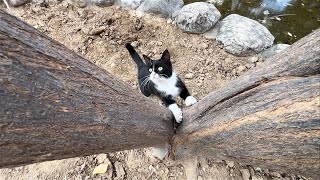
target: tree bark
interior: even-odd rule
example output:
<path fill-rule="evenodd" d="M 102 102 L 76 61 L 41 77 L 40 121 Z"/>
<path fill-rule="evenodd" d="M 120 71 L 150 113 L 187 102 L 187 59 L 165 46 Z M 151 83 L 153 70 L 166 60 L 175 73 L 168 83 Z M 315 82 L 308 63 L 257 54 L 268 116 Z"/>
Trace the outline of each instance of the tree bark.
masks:
<path fill-rule="evenodd" d="M 259 66 L 249 71 L 237 79 L 229 83 L 224 87 L 213 92 L 193 106 L 184 111 L 184 121 L 174 138 L 173 154 L 178 158 L 192 155 L 207 156 L 222 159 L 228 159 L 247 164 L 313 177 L 320 177 L 320 114 L 319 110 L 320 100 L 320 28 L 294 44 L 283 52 L 267 60 Z"/>
<path fill-rule="evenodd" d="M 29 26 L 0 10 L 0 158 L 0 167 L 8 167 L 55 159 L 59 159 L 92 154 L 161 145 L 169 141 L 173 134 L 170 111 L 156 105 L 124 83 L 113 77 L 108 73 Z M 243 163 L 313 177 L 319 177 L 320 115 L 319 111 L 320 29 L 299 41 L 283 52 L 218 90 L 213 92 L 193 106 L 184 110 L 184 120 L 173 139 L 173 153 L 178 158 L 194 155 L 233 160 Z"/>
<path fill-rule="evenodd" d="M 16 18 L 0 10 L 0 150 L 0 168 L 9 167 L 43 161 L 66 158 L 138 148 L 164 144 L 171 139 L 173 132 L 170 112 L 165 108 L 153 103 L 129 86 L 75 53 Z"/>

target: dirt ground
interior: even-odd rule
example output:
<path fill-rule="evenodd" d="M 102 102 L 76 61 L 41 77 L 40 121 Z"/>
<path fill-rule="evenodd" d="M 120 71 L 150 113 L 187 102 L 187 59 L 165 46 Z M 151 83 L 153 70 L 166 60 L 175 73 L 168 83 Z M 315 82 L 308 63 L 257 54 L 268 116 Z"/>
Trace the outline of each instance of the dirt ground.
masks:
<path fill-rule="evenodd" d="M 4 4 L 0 4 L 0 8 L 5 10 L 30 24 L 34 27 L 73 50 L 137 89 L 136 68 L 123 45 L 127 42 L 133 42 L 138 52 L 148 55 L 154 58 L 159 58 L 162 52 L 167 48 L 171 54 L 173 65 L 175 70 L 185 82 L 193 94 L 199 99 L 250 69 L 260 64 L 262 60 L 256 57 L 237 57 L 223 51 L 215 41 L 206 39 L 200 35 L 183 33 L 168 20 L 155 16 L 147 15 L 139 18 L 133 11 L 124 11 L 115 6 L 102 8 L 90 6 L 83 8 L 76 7 L 69 2 L 64 1 L 58 4 L 31 4 L 18 8 L 13 8 L 9 11 L 5 8 Z M 216 160 L 209 158 L 188 159 L 175 161 L 168 159 L 161 161 L 146 155 L 145 149 L 140 149 L 82 157 L 39 163 L 10 169 L 0 169 L 0 180 L 69 179 L 188 179 L 208 180 L 213 179 L 219 180 L 230 179 L 260 180 L 265 179 L 306 179 L 301 176 L 286 174 L 256 167 L 238 164 L 230 161 Z M 102 163 L 110 164 L 107 173 L 93 175 L 93 168 Z"/>

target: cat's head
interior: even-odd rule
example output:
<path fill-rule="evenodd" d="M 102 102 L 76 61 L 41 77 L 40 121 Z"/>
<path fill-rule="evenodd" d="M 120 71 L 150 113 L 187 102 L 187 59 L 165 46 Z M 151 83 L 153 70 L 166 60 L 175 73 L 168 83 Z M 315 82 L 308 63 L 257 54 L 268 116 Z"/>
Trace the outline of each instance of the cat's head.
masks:
<path fill-rule="evenodd" d="M 161 81 L 161 80 L 170 78 L 172 76 L 173 68 L 172 70 L 172 65 L 170 59 L 170 55 L 168 50 L 165 50 L 163 53 L 161 58 L 157 60 L 153 60 L 148 57 L 149 56 L 143 55 L 143 57 L 144 59 L 149 68 L 150 76 L 150 80 L 155 81 Z"/>

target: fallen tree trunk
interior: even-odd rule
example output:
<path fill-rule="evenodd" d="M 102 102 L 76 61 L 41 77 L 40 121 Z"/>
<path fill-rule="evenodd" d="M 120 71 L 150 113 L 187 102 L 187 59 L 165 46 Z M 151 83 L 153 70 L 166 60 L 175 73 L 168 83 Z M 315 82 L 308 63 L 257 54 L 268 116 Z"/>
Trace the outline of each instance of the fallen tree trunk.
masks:
<path fill-rule="evenodd" d="M 170 112 L 147 99 L 127 85 L 65 47 L 59 43 L 51 39 L 18 19 L 7 14 L 0 10 L 0 150 L 0 168 L 9 167 L 49 160 L 65 158 L 130 149 L 147 147 L 164 144 L 171 139 L 173 132 Z"/>
<path fill-rule="evenodd" d="M 173 153 L 178 158 L 194 155 L 233 160 L 242 163 L 313 177 L 320 177 L 320 114 L 319 110 L 320 102 L 320 28 L 271 59 L 266 60 L 263 64 L 249 71 L 234 81 L 230 82 L 226 86 L 211 93 L 195 105 L 187 109 L 184 113 L 184 121 L 174 139 Z"/>
<path fill-rule="evenodd" d="M 159 107 L 132 90 L 126 85 L 84 59 L 22 22 L 0 10 L 0 137 L 0 167 L 8 167 L 49 160 L 106 152 L 160 145 L 169 141 L 173 133 L 170 113 L 164 108 Z M 177 158 L 190 155 L 196 155 L 235 160 L 243 163 L 316 177 L 319 176 L 319 119 L 319 84 L 320 30 L 317 30 L 288 49 L 220 89 L 211 93 L 201 101 L 184 112 L 184 121 L 173 140 L 173 152 Z"/>

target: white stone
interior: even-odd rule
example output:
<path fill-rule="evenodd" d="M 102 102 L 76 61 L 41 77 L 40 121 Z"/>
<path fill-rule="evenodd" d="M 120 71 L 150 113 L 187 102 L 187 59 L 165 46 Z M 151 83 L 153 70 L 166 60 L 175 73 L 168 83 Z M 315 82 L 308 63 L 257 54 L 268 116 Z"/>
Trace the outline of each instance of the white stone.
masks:
<path fill-rule="evenodd" d="M 197 2 L 186 5 L 181 10 L 177 12 L 177 14 L 174 18 L 175 21 L 177 25 L 182 31 L 192 33 L 203 33 L 207 31 L 213 27 L 220 18 L 221 14 L 218 10 L 213 4 L 202 2 Z"/>
<path fill-rule="evenodd" d="M 118 5 L 124 9 L 137 9 L 141 4 L 143 0 L 116 0 L 115 4 Z"/>
<path fill-rule="evenodd" d="M 230 53 L 237 55 L 246 55 L 252 52 L 258 53 L 271 46 L 272 46 L 274 40 L 274 36 L 270 33 L 268 29 L 256 21 L 236 14 L 232 14 L 224 18 L 220 23 L 220 28 L 218 32 L 217 39 L 223 45 L 225 50 Z"/>
<path fill-rule="evenodd" d="M 173 13 L 181 9 L 184 4 L 183 0 L 145 0 L 136 10 L 142 14 L 147 13 L 151 13 L 158 14 L 162 15 L 166 17 L 171 17 Z"/>
<path fill-rule="evenodd" d="M 234 162 L 232 161 L 226 160 L 226 162 L 227 166 L 232 167 L 230 168 L 234 167 Z"/>
<path fill-rule="evenodd" d="M 193 73 L 189 73 L 185 75 L 185 78 L 187 79 L 191 79 L 195 76 L 194 75 Z"/>
<path fill-rule="evenodd" d="M 98 163 L 99 164 L 103 163 L 107 158 L 107 155 L 105 154 L 98 154 L 96 157 L 96 159 Z"/>

